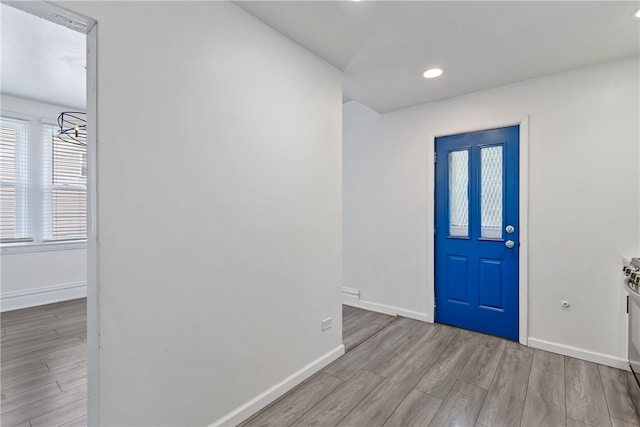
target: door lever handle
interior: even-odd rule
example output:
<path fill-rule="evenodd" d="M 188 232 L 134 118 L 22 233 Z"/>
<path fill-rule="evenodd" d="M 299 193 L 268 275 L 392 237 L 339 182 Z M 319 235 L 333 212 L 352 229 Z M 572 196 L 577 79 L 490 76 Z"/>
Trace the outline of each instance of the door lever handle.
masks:
<path fill-rule="evenodd" d="M 508 240 L 505 242 L 505 246 L 510 249 L 512 249 L 515 245 L 514 241 L 510 240 Z"/>

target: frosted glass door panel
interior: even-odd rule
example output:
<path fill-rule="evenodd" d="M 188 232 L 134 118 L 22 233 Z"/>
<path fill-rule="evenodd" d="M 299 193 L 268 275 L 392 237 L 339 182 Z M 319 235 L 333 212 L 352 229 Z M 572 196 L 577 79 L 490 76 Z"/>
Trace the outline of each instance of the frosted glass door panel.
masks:
<path fill-rule="evenodd" d="M 492 146 L 480 148 L 481 160 L 481 238 L 499 239 L 502 238 L 503 221 L 503 146 Z"/>
<path fill-rule="evenodd" d="M 469 237 L 469 171 L 468 150 L 449 151 L 449 219 L 449 235 L 461 237 Z"/>

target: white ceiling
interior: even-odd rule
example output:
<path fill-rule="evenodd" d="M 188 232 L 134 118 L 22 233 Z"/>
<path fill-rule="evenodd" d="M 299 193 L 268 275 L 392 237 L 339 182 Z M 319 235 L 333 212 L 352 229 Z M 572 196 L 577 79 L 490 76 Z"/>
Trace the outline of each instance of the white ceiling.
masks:
<path fill-rule="evenodd" d="M 343 71 L 345 100 L 355 99 L 380 112 L 385 112 L 626 56 L 640 54 L 640 21 L 633 16 L 640 6 L 639 1 L 495 1 L 364 1 L 240 1 L 236 4 Z M 1 91 L 6 93 L 82 109 L 86 106 L 85 35 L 3 4 L 0 8 L 1 20 Z M 431 80 L 422 79 L 421 72 L 430 67 L 441 67 L 446 71 L 442 77 Z"/>
<path fill-rule="evenodd" d="M 1 72 L 0 89 L 3 93 L 28 98 L 53 104 L 82 109 L 86 108 L 86 73 L 85 69 L 86 59 L 86 36 L 80 33 L 6 5 L 2 4 L 0 8 L 1 40 Z"/>
<path fill-rule="evenodd" d="M 640 20 L 633 16 L 640 6 L 638 1 L 399 1 L 350 1 L 240 1 L 236 4 L 299 44 L 315 53 L 344 72 L 344 99 L 355 99 L 381 113 L 472 92 L 640 53 Z M 421 75 L 424 70 L 433 67 L 443 68 L 445 72 L 441 78 L 426 80 Z"/>

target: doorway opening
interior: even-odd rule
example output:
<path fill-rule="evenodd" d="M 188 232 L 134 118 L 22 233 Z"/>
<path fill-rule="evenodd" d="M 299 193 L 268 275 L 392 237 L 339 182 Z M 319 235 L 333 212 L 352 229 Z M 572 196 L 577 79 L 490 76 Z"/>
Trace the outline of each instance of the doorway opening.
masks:
<path fill-rule="evenodd" d="M 95 133 L 96 92 L 95 87 L 95 21 L 48 3 L 38 2 L 6 2 L 1 4 L 3 76 L 0 116 L 0 245 L 1 285 L 0 289 L 2 346 L 2 406 L 0 416 L 3 424 L 86 425 L 88 397 L 88 371 L 97 372 L 97 286 L 92 259 L 95 255 Z M 67 120 L 59 121 L 61 117 L 69 117 L 70 113 L 88 122 L 89 138 L 82 122 L 75 123 L 70 133 Z M 96 389 L 96 382 L 89 380 L 90 387 Z M 68 138 L 62 130 L 66 130 L 73 138 Z"/>

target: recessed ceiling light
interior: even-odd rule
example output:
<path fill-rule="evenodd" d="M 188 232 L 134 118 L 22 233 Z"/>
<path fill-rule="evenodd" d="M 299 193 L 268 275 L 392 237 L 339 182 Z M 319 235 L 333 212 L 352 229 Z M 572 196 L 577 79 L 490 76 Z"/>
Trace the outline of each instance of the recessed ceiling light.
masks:
<path fill-rule="evenodd" d="M 432 68 L 434 69 L 429 69 L 424 72 L 423 75 L 426 78 L 435 78 L 440 76 L 443 74 L 443 70 L 439 68 Z"/>
<path fill-rule="evenodd" d="M 635 13 L 635 17 L 640 19 L 640 9 Z"/>

